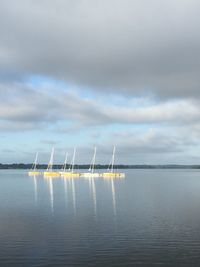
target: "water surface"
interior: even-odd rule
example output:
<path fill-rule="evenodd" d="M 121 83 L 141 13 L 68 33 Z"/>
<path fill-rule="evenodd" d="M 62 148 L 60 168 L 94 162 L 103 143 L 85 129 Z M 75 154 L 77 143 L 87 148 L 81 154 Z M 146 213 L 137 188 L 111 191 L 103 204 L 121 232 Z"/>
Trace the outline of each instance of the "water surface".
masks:
<path fill-rule="evenodd" d="M 28 177 L 26 171 L 14 170 L 0 170 L 0 266 L 109 266 L 200 266 L 200 171 L 196 170 L 132 170 L 126 171 L 126 179 L 104 179 L 100 178 L 88 179 L 83 178 L 65 179 L 60 178 L 46 179 L 42 177 Z"/>

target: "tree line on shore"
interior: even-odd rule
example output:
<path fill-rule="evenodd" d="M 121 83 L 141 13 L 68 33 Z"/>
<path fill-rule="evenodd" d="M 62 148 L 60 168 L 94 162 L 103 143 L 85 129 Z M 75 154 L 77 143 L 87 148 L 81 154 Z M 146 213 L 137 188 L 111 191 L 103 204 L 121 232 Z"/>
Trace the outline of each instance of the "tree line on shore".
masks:
<path fill-rule="evenodd" d="M 118 164 L 113 166 L 116 169 L 200 169 L 200 165 L 179 165 L 175 164 L 151 165 L 146 164 L 134 165 L 130 165 Z M 31 169 L 32 165 L 33 164 L 18 163 L 6 164 L 0 163 L 0 169 Z M 89 169 L 90 165 L 88 164 L 75 164 L 74 167 L 74 169 Z M 107 169 L 108 167 L 108 165 L 97 164 L 95 167 L 97 169 Z M 38 164 L 37 167 L 37 169 L 45 169 L 47 168 L 47 164 Z M 54 167 L 54 169 L 62 169 L 63 164 L 55 164 Z M 66 168 L 69 168 L 70 166 L 71 165 L 67 165 Z"/>

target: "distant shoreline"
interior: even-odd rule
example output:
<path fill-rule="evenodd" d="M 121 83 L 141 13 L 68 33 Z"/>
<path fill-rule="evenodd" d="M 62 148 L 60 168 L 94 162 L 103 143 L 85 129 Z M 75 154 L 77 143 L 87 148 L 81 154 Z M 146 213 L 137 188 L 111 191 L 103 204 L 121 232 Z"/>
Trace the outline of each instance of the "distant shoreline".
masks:
<path fill-rule="evenodd" d="M 200 169 L 200 165 L 183 165 L 173 164 L 153 165 L 142 164 L 140 165 L 129 165 L 119 164 L 114 166 L 115 169 Z M 0 162 L 0 169 L 31 169 L 32 165 L 32 164 L 17 163 L 9 164 L 1 164 Z M 90 165 L 88 164 L 80 164 L 74 166 L 74 169 L 88 169 Z M 97 169 L 107 169 L 108 165 L 99 165 L 99 164 L 94 167 Z M 46 169 L 48 165 L 44 164 L 38 164 L 37 169 Z M 55 164 L 54 167 L 56 169 L 61 169 L 63 165 L 59 164 Z M 66 167 L 69 168 L 69 166 Z"/>

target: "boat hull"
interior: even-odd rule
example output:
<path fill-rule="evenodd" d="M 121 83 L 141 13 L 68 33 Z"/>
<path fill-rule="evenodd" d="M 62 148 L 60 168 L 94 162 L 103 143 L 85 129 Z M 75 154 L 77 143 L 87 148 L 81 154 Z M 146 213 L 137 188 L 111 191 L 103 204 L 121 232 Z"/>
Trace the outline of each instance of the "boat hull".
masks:
<path fill-rule="evenodd" d="M 41 175 L 41 172 L 37 171 L 29 171 L 28 174 L 30 176 L 37 176 Z"/>
<path fill-rule="evenodd" d="M 100 173 L 81 173 L 81 177 L 90 178 L 96 178 L 100 177 Z"/>
<path fill-rule="evenodd" d="M 76 177 L 80 177 L 80 173 L 77 173 L 73 172 L 75 173 L 69 172 L 63 172 L 62 175 L 62 177 L 66 178 L 70 177 L 68 178 Z"/>
<path fill-rule="evenodd" d="M 46 178 L 51 177 L 60 177 L 60 173 L 58 172 L 44 172 L 44 177 L 48 177 Z"/>
<path fill-rule="evenodd" d="M 106 173 L 102 173 L 102 177 L 107 178 L 125 178 L 125 173 L 113 172 L 108 172 Z"/>

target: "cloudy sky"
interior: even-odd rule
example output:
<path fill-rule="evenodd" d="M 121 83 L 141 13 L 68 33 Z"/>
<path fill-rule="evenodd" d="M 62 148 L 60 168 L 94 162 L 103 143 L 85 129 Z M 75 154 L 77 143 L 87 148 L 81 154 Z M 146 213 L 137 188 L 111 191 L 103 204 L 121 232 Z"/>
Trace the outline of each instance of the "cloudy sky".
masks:
<path fill-rule="evenodd" d="M 108 163 L 113 144 L 117 145 L 117 163 L 150 164 L 176 163 L 181 164 L 200 164 L 200 158 L 200 15 L 200 0 L 76 0 L 0 0 L 0 162 L 31 162 L 37 150 L 40 154 L 40 162 L 46 163 L 51 149 L 55 145 L 57 163 L 62 163 L 66 149 L 71 153 L 73 146 L 77 147 L 77 163 L 85 163 L 90 161 L 93 147 L 97 145 L 97 157 L 99 163 Z"/>

